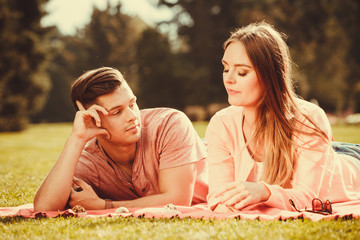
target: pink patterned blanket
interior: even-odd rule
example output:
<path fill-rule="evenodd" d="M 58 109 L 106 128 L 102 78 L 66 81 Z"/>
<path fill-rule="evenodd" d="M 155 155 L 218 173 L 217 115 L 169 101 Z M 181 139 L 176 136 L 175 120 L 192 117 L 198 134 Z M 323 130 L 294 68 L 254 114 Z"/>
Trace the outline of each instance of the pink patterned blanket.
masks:
<path fill-rule="evenodd" d="M 307 212 L 296 212 L 272 208 L 267 207 L 261 204 L 246 209 L 238 212 L 228 213 L 217 213 L 209 210 L 206 204 L 195 205 L 190 207 L 176 206 L 170 208 L 162 206 L 149 208 L 126 209 L 129 211 L 127 212 L 121 212 L 120 209 L 94 210 L 88 210 L 82 213 L 77 213 L 70 209 L 62 211 L 34 212 L 32 203 L 14 207 L 4 207 L 0 208 L 0 217 L 11 217 L 20 216 L 26 218 L 58 217 L 63 216 L 69 216 L 90 218 L 103 217 L 114 217 L 118 216 L 127 217 L 137 217 L 142 216 L 146 218 L 170 218 L 174 217 L 200 219 L 229 219 L 234 218 L 254 220 L 256 219 L 264 221 L 269 220 L 276 220 L 295 219 L 302 218 L 309 219 L 316 221 L 323 219 L 354 218 L 358 219 L 360 215 L 360 200 L 343 203 L 339 203 L 333 204 L 333 214 L 329 215 L 325 215 Z"/>

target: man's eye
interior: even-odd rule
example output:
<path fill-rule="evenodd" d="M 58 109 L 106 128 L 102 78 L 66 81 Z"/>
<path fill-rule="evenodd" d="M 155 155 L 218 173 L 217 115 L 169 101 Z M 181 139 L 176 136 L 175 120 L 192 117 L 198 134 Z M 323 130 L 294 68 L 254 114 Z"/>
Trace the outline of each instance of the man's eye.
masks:
<path fill-rule="evenodd" d="M 131 103 L 129 106 L 132 110 L 135 106 L 136 108 L 137 103 L 135 102 Z"/>
<path fill-rule="evenodd" d="M 226 73 L 230 70 L 227 69 L 224 69 L 223 72 Z"/>
<path fill-rule="evenodd" d="M 114 114 L 111 115 L 116 115 L 121 113 L 121 110 L 118 110 L 112 113 Z"/>

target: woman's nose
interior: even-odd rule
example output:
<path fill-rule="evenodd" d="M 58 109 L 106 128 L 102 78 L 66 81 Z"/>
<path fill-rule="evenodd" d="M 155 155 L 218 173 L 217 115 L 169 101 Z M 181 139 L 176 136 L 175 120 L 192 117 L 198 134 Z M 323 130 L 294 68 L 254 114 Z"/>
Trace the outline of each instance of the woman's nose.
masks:
<path fill-rule="evenodd" d="M 235 76 L 234 72 L 235 73 L 233 70 L 229 70 L 226 74 L 224 74 L 223 78 L 224 82 L 229 83 L 235 83 L 236 81 Z"/>

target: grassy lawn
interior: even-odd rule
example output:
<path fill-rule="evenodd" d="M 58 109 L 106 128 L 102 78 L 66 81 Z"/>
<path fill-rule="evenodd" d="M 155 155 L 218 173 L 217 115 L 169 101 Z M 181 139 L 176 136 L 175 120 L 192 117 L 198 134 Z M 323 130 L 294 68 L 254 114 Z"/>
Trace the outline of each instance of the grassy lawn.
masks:
<path fill-rule="evenodd" d="M 164 219 L 124 218 L 120 217 L 88 219 L 69 217 L 71 218 L 42 219 L 0 218 L 0 239 L 145 239 L 328 239 L 360 239 L 360 220 L 337 220 L 313 222 L 305 220 L 271 221 L 265 222 L 233 219 L 225 220 L 220 220 Z M 32 202 L 36 190 L 45 176 L 56 160 L 71 130 L 71 124 L 44 124 L 34 125 L 24 132 L 18 133 L 0 133 L 0 207 L 15 206 Z M 333 126 L 334 140 L 356 143 L 360 143 L 360 126 Z M 204 138 L 207 122 L 198 122 L 193 124 L 200 136 Z"/>

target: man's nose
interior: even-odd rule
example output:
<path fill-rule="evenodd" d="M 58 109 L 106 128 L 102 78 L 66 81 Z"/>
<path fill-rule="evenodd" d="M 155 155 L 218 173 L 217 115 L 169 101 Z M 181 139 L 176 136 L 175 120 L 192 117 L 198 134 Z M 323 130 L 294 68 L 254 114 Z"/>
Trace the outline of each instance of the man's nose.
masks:
<path fill-rule="evenodd" d="M 127 121 L 133 121 L 137 119 L 137 116 L 134 110 L 129 107 L 127 109 Z"/>

